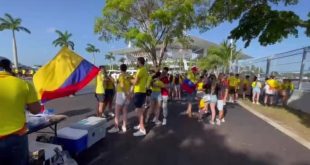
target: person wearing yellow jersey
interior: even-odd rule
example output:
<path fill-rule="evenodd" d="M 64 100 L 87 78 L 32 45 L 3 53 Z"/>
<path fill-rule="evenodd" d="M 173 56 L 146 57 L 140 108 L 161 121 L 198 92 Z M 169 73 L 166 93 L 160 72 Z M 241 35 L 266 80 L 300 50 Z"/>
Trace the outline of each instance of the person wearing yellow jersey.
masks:
<path fill-rule="evenodd" d="M 113 77 L 106 72 L 105 71 L 104 81 L 106 85 L 105 90 L 105 101 L 104 99 L 105 104 L 108 108 L 107 113 L 110 117 L 114 117 L 114 114 L 112 108 L 112 104 L 114 99 L 115 91 L 115 84 L 114 84 L 115 82 Z"/>
<path fill-rule="evenodd" d="M 100 71 L 97 76 L 96 81 L 96 83 L 95 96 L 98 102 L 97 116 L 100 117 L 105 117 L 104 113 L 103 112 L 105 107 L 104 102 L 105 87 L 104 78 L 105 67 L 103 66 L 99 66 Z"/>
<path fill-rule="evenodd" d="M 239 74 L 235 74 L 234 85 L 235 83 L 235 91 L 234 102 L 236 102 L 238 100 L 240 87 L 241 83 L 240 76 L 239 78 L 240 75 Z"/>
<path fill-rule="evenodd" d="M 233 73 L 230 73 L 229 77 L 228 78 L 229 92 L 229 99 L 231 102 L 235 100 L 236 87 L 235 83 L 235 79 L 236 79 Z"/>
<path fill-rule="evenodd" d="M 289 98 L 294 90 L 294 88 L 295 88 L 293 83 L 292 83 L 290 79 L 284 79 L 282 84 L 281 86 L 281 90 L 283 106 L 287 105 L 287 102 Z"/>
<path fill-rule="evenodd" d="M 0 102 L 0 118 L 1 116 L 0 125 L 0 156 L 1 164 L 28 164 L 28 143 L 26 122 L 25 107 L 30 113 L 35 114 L 39 113 L 41 107 L 35 90 L 31 84 L 12 75 L 11 62 L 5 58 L 1 58 L 0 61 Z"/>
<path fill-rule="evenodd" d="M 110 133 L 116 133 L 120 131 L 119 126 L 119 121 L 121 111 L 122 113 L 122 119 L 123 123 L 122 128 L 122 132 L 126 133 L 125 132 L 127 131 L 126 124 L 127 126 L 127 108 L 129 104 L 130 98 L 130 91 L 131 85 L 130 80 L 131 78 L 127 72 L 126 74 L 127 66 L 126 64 L 121 64 L 120 67 L 121 72 L 117 80 L 116 95 L 115 118 L 114 116 L 114 127 L 107 131 Z"/>
<path fill-rule="evenodd" d="M 188 104 L 187 103 L 187 108 L 186 112 L 189 118 L 190 117 L 191 119 L 192 115 L 192 104 L 195 100 L 196 95 L 196 91 L 195 91 L 191 93 L 188 93 L 188 94 L 186 99 Z M 187 79 L 189 79 L 192 83 L 196 85 L 198 81 L 198 68 L 195 66 L 193 66 L 187 73 Z"/>
<path fill-rule="evenodd" d="M 26 75 L 26 71 L 27 70 L 23 69 L 22 69 L 21 73 L 22 71 L 22 76 L 25 77 Z"/>
<path fill-rule="evenodd" d="M 157 125 L 160 125 L 161 123 L 159 120 L 160 110 L 162 98 L 161 92 L 161 88 L 164 88 L 165 86 L 165 85 L 159 78 L 161 74 L 160 72 L 156 72 L 154 76 L 153 74 L 150 84 L 150 88 L 152 91 L 150 98 L 151 104 L 150 109 L 148 109 L 148 110 L 145 121 L 148 122 L 150 117 L 152 113 L 154 113 L 154 117 L 152 121 L 153 122 Z"/>
<path fill-rule="evenodd" d="M 259 82 L 257 77 L 255 76 L 251 85 L 252 89 L 252 103 L 254 104 L 256 104 L 254 103 L 259 104 L 259 99 L 261 91 L 262 86 L 261 82 Z"/>
<path fill-rule="evenodd" d="M 272 75 L 271 74 L 270 79 L 267 80 L 265 86 L 265 91 L 266 95 L 265 93 L 264 104 L 266 105 L 268 104 L 268 100 L 269 100 L 269 104 L 272 105 L 273 105 L 274 100 L 280 86 L 278 81 L 276 80 L 274 75 Z"/>
<path fill-rule="evenodd" d="M 250 77 L 251 76 L 247 75 L 246 76 L 242 83 L 242 91 L 243 99 L 245 99 L 247 94 L 248 94 L 248 92 L 250 88 L 250 79 L 249 81 Z"/>
<path fill-rule="evenodd" d="M 137 58 L 138 69 L 134 79 L 133 78 L 132 83 L 134 86 L 134 103 L 138 117 L 139 121 L 139 125 L 138 125 L 133 128 L 137 130 L 138 131 L 133 134 L 135 136 L 144 136 L 146 135 L 146 131 L 144 125 L 144 108 L 142 107 L 145 102 L 146 98 L 146 90 L 148 75 L 148 73 L 144 65 L 145 63 L 145 59 L 142 57 L 138 57 L 140 58 Z"/>

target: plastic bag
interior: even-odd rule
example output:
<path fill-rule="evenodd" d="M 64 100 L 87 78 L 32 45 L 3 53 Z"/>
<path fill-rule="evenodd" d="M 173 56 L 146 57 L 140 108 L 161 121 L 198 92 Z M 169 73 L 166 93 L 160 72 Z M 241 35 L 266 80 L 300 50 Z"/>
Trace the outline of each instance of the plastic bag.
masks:
<path fill-rule="evenodd" d="M 77 163 L 70 155 L 67 151 L 61 151 L 57 148 L 54 149 L 54 150 L 56 154 L 55 158 L 53 158 L 52 163 L 52 165 L 78 165 Z"/>

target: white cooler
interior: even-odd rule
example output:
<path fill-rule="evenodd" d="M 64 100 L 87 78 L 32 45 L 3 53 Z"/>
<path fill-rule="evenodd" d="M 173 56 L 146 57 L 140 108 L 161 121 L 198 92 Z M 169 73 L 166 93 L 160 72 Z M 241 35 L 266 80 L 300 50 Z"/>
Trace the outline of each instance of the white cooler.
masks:
<path fill-rule="evenodd" d="M 106 134 L 107 120 L 99 117 L 91 117 L 84 119 L 70 126 L 72 128 L 86 130 L 88 131 L 88 135 L 87 146 L 88 148 L 100 140 L 105 137 Z"/>

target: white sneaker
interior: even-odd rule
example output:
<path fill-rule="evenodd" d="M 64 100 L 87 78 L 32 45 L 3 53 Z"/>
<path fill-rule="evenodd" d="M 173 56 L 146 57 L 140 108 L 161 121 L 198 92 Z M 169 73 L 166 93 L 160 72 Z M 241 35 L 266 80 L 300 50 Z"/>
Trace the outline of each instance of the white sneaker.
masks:
<path fill-rule="evenodd" d="M 119 128 L 118 127 L 115 127 L 111 128 L 109 131 L 108 129 L 108 133 L 115 133 L 119 132 Z"/>
<path fill-rule="evenodd" d="M 254 100 L 252 103 L 255 104 Z"/>
<path fill-rule="evenodd" d="M 162 124 L 161 121 L 157 120 L 155 123 L 156 126 L 157 124 L 157 126 Z"/>
<path fill-rule="evenodd" d="M 223 117 L 221 120 L 222 123 L 225 123 L 225 119 Z"/>
<path fill-rule="evenodd" d="M 221 125 L 221 121 L 218 119 L 216 119 L 216 123 L 217 125 Z"/>
<path fill-rule="evenodd" d="M 167 124 L 167 120 L 168 119 L 164 118 L 162 124 L 162 125 L 166 125 Z"/>
<path fill-rule="evenodd" d="M 140 129 L 140 125 L 136 125 L 138 126 L 134 126 L 135 131 L 136 130 L 139 130 Z"/>
<path fill-rule="evenodd" d="M 123 133 L 127 132 L 127 130 L 126 126 L 122 126 L 122 131 Z"/>
<path fill-rule="evenodd" d="M 115 115 L 113 112 L 109 112 L 108 115 L 112 117 L 116 116 Z"/>
<path fill-rule="evenodd" d="M 145 136 L 146 134 L 146 130 L 142 130 L 140 128 L 137 132 L 133 133 L 133 136 L 137 136 L 135 137 L 141 136 Z"/>
<path fill-rule="evenodd" d="M 258 105 L 261 103 L 257 102 L 255 103 Z"/>
<path fill-rule="evenodd" d="M 154 123 L 158 120 L 154 117 L 152 121 Z"/>
<path fill-rule="evenodd" d="M 215 125 L 215 122 L 210 120 L 210 122 L 208 122 L 212 125 Z"/>

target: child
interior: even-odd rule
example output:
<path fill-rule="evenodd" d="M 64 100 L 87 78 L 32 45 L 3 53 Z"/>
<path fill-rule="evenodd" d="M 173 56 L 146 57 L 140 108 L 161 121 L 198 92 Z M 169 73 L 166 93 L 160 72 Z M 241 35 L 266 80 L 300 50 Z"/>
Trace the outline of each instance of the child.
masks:
<path fill-rule="evenodd" d="M 198 118 L 198 122 L 202 122 L 204 120 L 202 120 L 204 113 L 205 115 L 208 111 L 208 100 L 209 96 L 205 95 L 199 102 L 199 109 Z"/>

